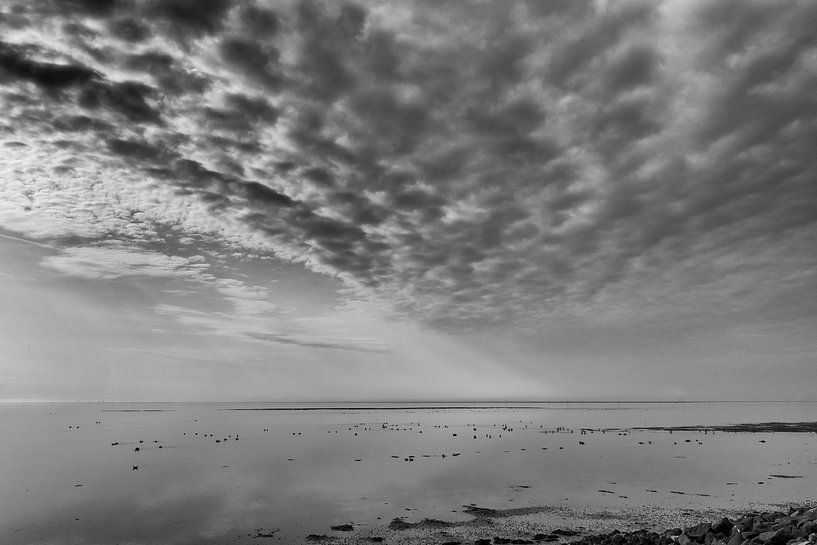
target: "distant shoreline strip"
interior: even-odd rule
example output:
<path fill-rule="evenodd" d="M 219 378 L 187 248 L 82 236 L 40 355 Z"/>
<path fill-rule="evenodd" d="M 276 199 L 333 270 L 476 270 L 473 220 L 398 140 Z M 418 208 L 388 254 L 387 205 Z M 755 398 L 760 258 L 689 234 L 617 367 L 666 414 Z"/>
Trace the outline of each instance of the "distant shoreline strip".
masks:
<path fill-rule="evenodd" d="M 330 407 L 274 407 L 252 408 L 223 408 L 218 410 L 229 411 L 355 411 L 366 410 L 389 411 L 414 410 L 462 410 L 485 409 L 539 409 L 543 408 L 539 406 L 522 405 L 518 406 L 502 405 L 490 405 L 488 406 L 401 406 L 397 407 L 393 406 L 382 407 L 374 406 L 364 406 L 342 407 L 338 406 Z M 616 410 L 614 407 L 609 410 Z"/>

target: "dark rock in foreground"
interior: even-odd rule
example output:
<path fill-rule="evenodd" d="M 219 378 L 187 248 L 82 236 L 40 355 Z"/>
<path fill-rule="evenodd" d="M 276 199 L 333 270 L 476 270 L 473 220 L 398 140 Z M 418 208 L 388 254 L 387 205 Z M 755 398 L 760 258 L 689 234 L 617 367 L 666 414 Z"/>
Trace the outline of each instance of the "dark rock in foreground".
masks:
<path fill-rule="evenodd" d="M 763 513 L 748 513 L 734 520 L 724 518 L 714 523 L 702 523 L 682 530 L 674 529 L 658 533 L 645 530 L 623 533 L 615 530 L 607 534 L 585 536 L 581 540 L 573 541 L 569 545 L 798 545 L 817 544 L 817 508 L 791 508 L 787 515 L 781 512 Z"/>

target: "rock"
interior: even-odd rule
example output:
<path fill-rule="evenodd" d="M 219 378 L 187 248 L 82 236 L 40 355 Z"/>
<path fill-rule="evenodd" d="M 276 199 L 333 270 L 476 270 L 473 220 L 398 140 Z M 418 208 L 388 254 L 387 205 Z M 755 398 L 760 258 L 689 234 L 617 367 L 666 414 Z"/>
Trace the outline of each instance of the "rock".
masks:
<path fill-rule="evenodd" d="M 735 527 L 732 532 L 729 540 L 727 545 L 739 545 L 743 542 L 744 538 L 741 532 Z"/>
<path fill-rule="evenodd" d="M 541 541 L 548 542 L 559 541 L 560 537 L 555 534 L 546 534 L 538 533 L 533 536 L 534 541 Z"/>
<path fill-rule="evenodd" d="M 785 545 L 789 538 L 789 533 L 784 529 L 780 529 L 776 530 L 764 532 L 757 536 L 757 539 L 768 545 Z"/>
<path fill-rule="evenodd" d="M 677 542 L 675 542 L 679 545 L 689 545 L 694 542 L 690 539 L 690 537 L 685 534 L 681 534 L 678 538 Z"/>
<path fill-rule="evenodd" d="M 754 522 L 749 519 L 743 518 L 735 523 L 735 528 L 736 528 L 740 531 L 745 531 L 749 529 L 751 529 L 753 523 Z"/>
<path fill-rule="evenodd" d="M 812 521 L 808 519 L 801 527 L 800 525 L 800 530 L 806 534 L 804 535 L 808 535 L 812 533 L 817 533 L 817 520 Z"/>
<path fill-rule="evenodd" d="M 306 540 L 312 542 L 316 542 L 325 541 L 330 539 L 328 535 L 309 534 L 306 538 Z"/>
<path fill-rule="evenodd" d="M 477 539 L 474 543 L 474 545 L 491 545 L 491 540 L 489 539 Z"/>
<path fill-rule="evenodd" d="M 408 523 L 401 518 L 394 518 L 389 524 L 388 528 L 391 530 L 405 530 L 412 527 L 412 524 Z M 490 543 L 490 541 L 487 542 Z"/>
<path fill-rule="evenodd" d="M 571 536 L 576 536 L 577 534 L 578 533 L 572 530 L 559 528 L 552 531 L 553 534 L 557 534 L 557 535 L 570 537 Z"/>
<path fill-rule="evenodd" d="M 380 537 L 368 537 L 367 540 L 374 543 L 382 543 L 384 540 L 384 538 Z"/>
<path fill-rule="evenodd" d="M 709 530 L 710 532 L 711 526 L 709 523 L 702 523 L 695 526 L 685 529 L 684 533 L 691 538 L 697 541 L 702 540 Z"/>
<path fill-rule="evenodd" d="M 724 517 L 714 525 L 712 526 L 711 530 L 717 534 L 722 534 L 724 535 L 729 534 L 732 529 L 733 525 L 729 518 Z"/>

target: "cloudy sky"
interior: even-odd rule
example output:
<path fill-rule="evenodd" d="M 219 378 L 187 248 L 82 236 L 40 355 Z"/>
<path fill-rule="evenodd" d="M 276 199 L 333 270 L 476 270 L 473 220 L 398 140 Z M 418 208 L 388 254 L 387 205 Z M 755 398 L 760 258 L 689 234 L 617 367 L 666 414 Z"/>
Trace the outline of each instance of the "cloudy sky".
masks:
<path fill-rule="evenodd" d="M 0 399 L 181 400 L 574 399 L 814 399 L 817 367 L 817 3 L 810 1 L 573 1 L 230 2 L 219 0 L 2 0 L 0 12 Z"/>

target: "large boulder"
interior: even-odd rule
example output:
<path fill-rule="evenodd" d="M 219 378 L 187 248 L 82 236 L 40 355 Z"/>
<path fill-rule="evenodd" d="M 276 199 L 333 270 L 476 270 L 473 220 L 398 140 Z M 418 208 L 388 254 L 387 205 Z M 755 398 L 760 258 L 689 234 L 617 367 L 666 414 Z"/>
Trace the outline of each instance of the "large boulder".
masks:
<path fill-rule="evenodd" d="M 712 526 L 711 530 L 717 534 L 725 535 L 729 534 L 733 527 L 733 525 L 729 518 L 723 517 L 722 519 Z"/>
<path fill-rule="evenodd" d="M 695 526 L 686 529 L 684 533 L 691 538 L 696 541 L 702 542 L 705 535 L 710 531 L 711 527 L 710 523 L 702 523 Z"/>
<path fill-rule="evenodd" d="M 790 533 L 785 529 L 780 529 L 776 530 L 771 530 L 760 534 L 757 538 L 759 540 L 767 545 L 785 545 L 790 537 Z"/>

